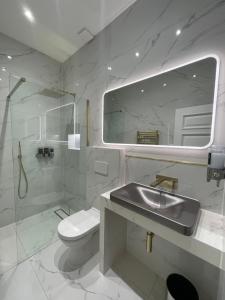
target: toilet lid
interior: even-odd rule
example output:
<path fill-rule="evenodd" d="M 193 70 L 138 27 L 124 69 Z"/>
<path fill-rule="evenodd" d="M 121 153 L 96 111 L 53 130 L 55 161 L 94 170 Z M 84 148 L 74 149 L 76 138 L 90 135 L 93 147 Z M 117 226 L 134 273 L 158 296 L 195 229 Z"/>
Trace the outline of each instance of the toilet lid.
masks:
<path fill-rule="evenodd" d="M 86 211 L 82 210 L 66 218 L 59 223 L 58 228 L 58 233 L 61 238 L 65 240 L 76 240 L 82 237 L 83 236 L 88 234 L 88 233 L 97 229 L 100 223 L 100 214 L 98 210 L 94 208 L 92 208 Z"/>

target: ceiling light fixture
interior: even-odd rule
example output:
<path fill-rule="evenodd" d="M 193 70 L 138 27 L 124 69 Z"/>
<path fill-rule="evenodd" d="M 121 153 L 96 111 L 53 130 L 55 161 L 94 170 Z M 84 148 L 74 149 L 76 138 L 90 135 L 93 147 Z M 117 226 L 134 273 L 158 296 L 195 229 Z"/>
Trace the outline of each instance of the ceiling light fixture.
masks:
<path fill-rule="evenodd" d="M 181 33 L 181 29 L 177 29 L 176 32 L 176 36 L 179 36 Z"/>
<path fill-rule="evenodd" d="M 194 73 L 192 77 L 195 78 L 198 76 L 195 74 Z"/>
<path fill-rule="evenodd" d="M 2 67 L 2 71 L 5 72 L 6 71 L 6 67 Z"/>
<path fill-rule="evenodd" d="M 163 87 L 166 87 L 167 85 L 167 83 L 163 83 Z"/>
<path fill-rule="evenodd" d="M 23 8 L 23 12 L 26 18 L 32 23 L 36 22 L 35 21 L 35 18 L 32 12 L 29 8 L 25 7 Z"/>
<path fill-rule="evenodd" d="M 141 89 L 141 93 L 144 93 L 144 89 Z"/>
<path fill-rule="evenodd" d="M 137 51 L 135 54 L 136 57 L 139 57 L 140 55 L 139 51 L 138 53 Z"/>
<path fill-rule="evenodd" d="M 8 60 L 12 60 L 12 56 L 11 55 L 7 55 Z"/>
<path fill-rule="evenodd" d="M 0 81 L 2 81 L 2 78 L 0 78 Z"/>
<path fill-rule="evenodd" d="M 108 66 L 107 69 L 108 71 L 112 71 L 112 67 L 110 66 Z"/>

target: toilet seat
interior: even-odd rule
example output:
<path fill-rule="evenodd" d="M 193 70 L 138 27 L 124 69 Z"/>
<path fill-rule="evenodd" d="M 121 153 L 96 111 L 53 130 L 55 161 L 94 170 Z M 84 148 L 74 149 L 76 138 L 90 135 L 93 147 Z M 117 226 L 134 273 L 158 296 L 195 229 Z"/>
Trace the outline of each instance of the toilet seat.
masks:
<path fill-rule="evenodd" d="M 90 209 L 86 211 L 82 210 L 64 219 L 59 223 L 58 228 L 58 234 L 61 239 L 69 241 L 74 241 L 79 239 L 91 232 L 96 230 L 99 226 L 100 222 L 100 213 L 97 209 L 93 208 Z"/>

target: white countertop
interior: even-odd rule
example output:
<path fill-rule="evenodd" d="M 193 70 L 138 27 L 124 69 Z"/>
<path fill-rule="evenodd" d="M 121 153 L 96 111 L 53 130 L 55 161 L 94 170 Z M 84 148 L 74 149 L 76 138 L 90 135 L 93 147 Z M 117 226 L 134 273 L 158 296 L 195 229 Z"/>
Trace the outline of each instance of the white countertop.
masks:
<path fill-rule="evenodd" d="M 111 190 L 101 195 L 101 209 L 107 208 L 128 220 L 133 222 L 149 231 L 153 232 L 157 235 L 167 240 L 181 248 L 218 267 L 225 270 L 225 257 L 223 258 L 225 250 L 225 216 L 211 212 L 207 210 L 201 209 L 198 225 L 192 236 L 186 236 L 181 234 L 142 215 L 120 205 L 110 200 L 110 193 L 114 190 Z"/>

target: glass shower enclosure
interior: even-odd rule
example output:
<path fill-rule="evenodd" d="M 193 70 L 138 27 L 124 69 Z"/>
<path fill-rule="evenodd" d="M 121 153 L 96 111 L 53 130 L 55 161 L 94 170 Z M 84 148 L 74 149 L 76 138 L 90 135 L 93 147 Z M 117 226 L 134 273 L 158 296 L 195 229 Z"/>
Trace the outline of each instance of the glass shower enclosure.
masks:
<path fill-rule="evenodd" d="M 18 253 L 18 259 L 22 260 L 33 255 L 45 247 L 57 240 L 57 226 L 61 219 L 66 216 L 71 212 L 65 201 L 64 192 L 64 159 L 68 149 L 68 136 L 73 136 L 75 133 L 76 116 L 75 95 L 71 93 L 57 89 L 49 89 L 37 84 L 23 79 L 18 85 L 18 79 L 11 77 L 11 87 L 17 87 L 13 92 L 9 99 L 10 107 L 13 147 L 12 153 L 13 157 L 14 188 L 15 206 L 15 219 L 17 235 Z"/>

